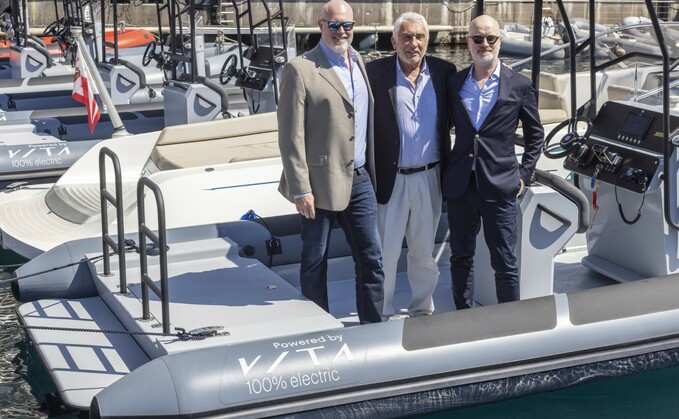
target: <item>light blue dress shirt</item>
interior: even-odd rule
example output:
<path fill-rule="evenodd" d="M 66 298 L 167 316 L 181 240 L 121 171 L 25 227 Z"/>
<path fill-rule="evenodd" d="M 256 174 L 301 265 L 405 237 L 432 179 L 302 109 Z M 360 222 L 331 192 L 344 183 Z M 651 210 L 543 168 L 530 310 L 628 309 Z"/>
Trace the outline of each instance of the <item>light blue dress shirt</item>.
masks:
<path fill-rule="evenodd" d="M 369 107 L 369 90 L 365 79 L 360 69 L 358 62 L 360 59 L 357 52 L 351 47 L 349 47 L 349 54 L 352 64 L 350 69 L 341 55 L 329 48 L 321 41 L 320 44 L 323 52 L 342 82 L 353 104 L 354 110 L 355 140 L 354 167 L 357 168 L 365 165 L 366 161 L 367 137 L 367 131 Z"/>
<path fill-rule="evenodd" d="M 500 69 L 502 64 L 499 61 L 494 71 L 485 83 L 482 89 L 473 75 L 474 70 L 473 65 L 460 91 L 460 98 L 477 132 L 483 124 L 486 118 L 497 101 L 499 92 L 500 74 Z M 475 171 L 475 162 L 474 160 L 471 171 Z"/>
<path fill-rule="evenodd" d="M 437 112 L 436 95 L 429 70 L 425 60 L 415 86 L 408 80 L 397 59 L 396 81 L 397 85 L 396 93 L 397 119 L 400 135 L 400 142 L 399 167 L 411 168 L 424 166 L 439 160 L 439 154 L 437 126 Z"/>
<path fill-rule="evenodd" d="M 492 108 L 496 104 L 499 92 L 500 74 L 500 69 L 502 64 L 499 61 L 493 73 L 486 82 L 482 89 L 480 88 L 477 81 L 473 76 L 474 68 L 472 67 L 460 91 L 460 98 L 476 130 L 479 130 Z"/>

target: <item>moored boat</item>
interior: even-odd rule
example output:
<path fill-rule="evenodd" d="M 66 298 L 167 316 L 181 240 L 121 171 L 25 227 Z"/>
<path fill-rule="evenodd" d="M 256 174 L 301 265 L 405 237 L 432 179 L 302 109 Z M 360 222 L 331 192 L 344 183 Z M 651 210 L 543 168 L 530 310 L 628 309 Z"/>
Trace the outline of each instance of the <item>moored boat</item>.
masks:
<path fill-rule="evenodd" d="M 115 117 L 103 115 L 94 129 L 89 126 L 85 110 L 79 103 L 77 108 L 64 109 L 63 99 L 72 104 L 72 79 L 63 82 L 69 86 L 66 90 L 46 93 L 37 85 L 38 92 L 26 93 L 7 92 L 0 93 L 0 106 L 6 105 L 16 111 L 0 111 L 0 132 L 2 139 L 0 146 L 0 164 L 3 168 L 0 181 L 27 181 L 31 179 L 60 175 L 98 141 L 120 136 L 122 122 L 127 127 L 126 134 L 140 134 L 154 131 L 157 139 L 163 127 L 241 116 L 245 114 L 275 110 L 278 69 L 288 58 L 289 49 L 271 43 L 274 39 L 261 40 L 257 34 L 252 37 L 259 47 L 246 48 L 238 43 L 215 43 L 206 49 L 201 36 L 194 34 L 190 42 L 184 42 L 181 33 L 171 38 L 170 47 L 161 46 L 158 53 L 155 41 L 147 45 L 139 66 L 113 55 L 118 64 L 105 62 L 98 65 L 105 88 L 98 88 L 102 94 L 108 92 L 111 100 L 105 103 L 109 112 L 117 111 L 121 117 L 117 126 Z M 55 110 L 18 111 L 20 100 L 24 107 L 39 100 L 44 106 L 59 106 Z M 159 61 L 163 68 L 149 67 L 155 76 L 147 77 L 141 66 Z M 272 25 L 273 18 L 260 23 Z M 16 85 L 16 90 L 22 90 L 23 85 Z M 244 27 L 240 30 L 255 30 Z M 247 52 L 250 59 L 243 56 Z"/>
<path fill-rule="evenodd" d="M 500 25 L 502 40 L 500 51 L 502 54 L 525 57 L 530 57 L 533 53 L 532 49 L 533 47 L 532 37 L 530 28 L 511 22 L 505 22 Z M 566 50 L 553 48 L 558 45 L 558 40 L 554 38 L 554 22 L 551 17 L 547 17 L 543 20 L 542 27 L 542 31 L 541 52 L 552 51 L 544 56 L 545 59 L 564 59 Z"/>
<path fill-rule="evenodd" d="M 101 149 L 101 184 L 88 203 L 70 216 L 79 221 L 102 209 L 100 221 L 116 214 L 115 224 L 101 222 L 103 236 L 66 243 L 42 254 L 18 270 L 12 286 L 16 298 L 24 302 L 17 310 L 23 327 L 49 371 L 65 404 L 89 412 L 91 417 L 300 416 L 407 416 L 556 389 L 604 377 L 613 377 L 679 364 L 679 311 L 677 265 L 679 208 L 675 191 L 679 170 L 670 140 L 679 133 L 679 116 L 669 109 L 668 61 L 664 59 L 662 84 L 664 98 L 662 107 L 627 101 L 606 101 L 598 107 L 599 85 L 589 84 L 592 102 L 549 133 L 547 155 L 562 161 L 577 176 L 573 183 L 544 172 L 536 172 L 536 184 L 520 199 L 519 242 L 521 301 L 496 305 L 494 280 L 487 257 L 478 246 L 475 301 L 482 307 L 451 313 L 445 217 L 438 231 L 436 253 L 441 275 L 435 315 L 368 325 L 356 325 L 352 255 L 338 231 L 331 244 L 330 314 L 303 298 L 296 283 L 300 252 L 298 214 L 275 191 L 275 183 L 255 177 L 277 159 L 256 159 L 227 166 L 197 165 L 184 173 L 188 184 L 215 174 L 211 187 L 207 183 L 182 190 L 160 166 L 190 166 L 185 150 L 213 140 L 205 138 L 188 147 L 172 135 L 165 139 L 168 153 L 156 153 L 155 166 L 147 165 L 146 153 L 136 159 L 148 176 L 121 178 L 119 165 L 131 162 L 117 158 L 112 149 Z M 263 221 L 249 211 L 244 216 L 255 220 L 207 222 L 166 229 L 175 205 L 198 219 L 202 210 L 195 196 L 233 189 L 232 199 L 211 201 L 232 211 L 243 205 L 265 215 Z M 587 249 L 566 262 L 562 248 L 577 233 L 586 233 Z M 79 191 L 53 191 L 65 204 Z M 575 92 L 578 78 L 572 65 L 570 83 Z M 575 131 L 577 121 L 589 126 L 584 135 Z M 138 217 L 133 227 L 126 217 L 133 211 Z M 568 280 L 560 277 L 567 269 L 574 274 Z M 568 128 L 569 134 L 557 137 L 560 128 Z M 237 181 L 228 185 L 228 170 Z M 589 80 L 597 80 L 593 64 Z M 125 204 L 134 195 L 135 208 Z M 112 167 L 117 182 L 109 182 Z M 608 277 L 593 275 L 589 268 Z"/>

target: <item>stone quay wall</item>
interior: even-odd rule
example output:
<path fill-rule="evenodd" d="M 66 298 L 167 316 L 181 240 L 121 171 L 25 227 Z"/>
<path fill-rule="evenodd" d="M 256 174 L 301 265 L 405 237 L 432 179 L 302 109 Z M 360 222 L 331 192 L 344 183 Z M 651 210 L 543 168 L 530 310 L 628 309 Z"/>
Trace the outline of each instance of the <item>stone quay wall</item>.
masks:
<path fill-rule="evenodd" d="M 435 1 L 372 0 L 368 1 L 349 1 L 353 8 L 357 26 L 355 30 L 357 34 L 378 33 L 389 33 L 396 18 L 403 12 L 415 11 L 426 17 L 434 35 L 432 43 L 461 42 L 463 38 L 475 7 L 475 3 L 445 0 Z M 288 0 L 282 2 L 285 14 L 295 26 L 298 34 L 318 34 L 317 21 L 324 0 Z M 118 20 L 130 27 L 143 27 L 157 31 L 158 26 L 155 3 L 144 0 L 129 0 L 118 3 Z M 643 0 L 619 1 L 599 0 L 596 4 L 596 22 L 606 25 L 618 25 L 626 16 L 647 16 Z M 501 22 L 512 22 L 528 26 L 532 25 L 533 1 L 485 1 L 485 12 Z M 210 9 L 200 11 L 200 26 L 211 30 L 219 27 L 234 28 L 232 2 L 223 0 L 224 5 L 217 4 Z M 33 32 L 41 32 L 43 27 L 54 21 L 56 16 L 53 0 L 28 0 L 29 24 Z M 587 0 L 576 0 L 565 3 L 569 18 L 588 18 Z M 659 17 L 672 20 L 676 17 L 679 5 L 672 0 L 655 2 Z M 543 16 L 552 16 L 558 23 L 560 16 L 556 2 L 544 2 Z M 252 1 L 256 21 L 267 16 L 260 2 Z M 274 13 L 278 9 L 278 2 L 266 2 Z M 109 22 L 113 20 L 109 2 L 106 9 Z M 8 0 L 0 0 L 0 11 L 6 7 Z M 167 22 L 163 21 L 160 26 L 166 27 Z M 64 14 L 60 9 L 59 16 Z"/>

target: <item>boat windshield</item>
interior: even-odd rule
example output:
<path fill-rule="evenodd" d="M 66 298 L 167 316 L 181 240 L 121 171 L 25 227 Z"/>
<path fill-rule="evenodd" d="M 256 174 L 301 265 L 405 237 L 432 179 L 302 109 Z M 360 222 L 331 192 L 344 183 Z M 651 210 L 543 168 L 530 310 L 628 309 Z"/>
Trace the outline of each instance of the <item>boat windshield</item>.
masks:
<path fill-rule="evenodd" d="M 663 93 L 662 80 L 662 72 L 654 73 L 648 75 L 644 86 L 638 86 L 631 96 L 629 100 L 636 102 L 654 106 L 662 106 Z M 679 110 L 679 72 L 671 72 L 669 82 L 670 90 L 670 108 L 674 110 Z"/>

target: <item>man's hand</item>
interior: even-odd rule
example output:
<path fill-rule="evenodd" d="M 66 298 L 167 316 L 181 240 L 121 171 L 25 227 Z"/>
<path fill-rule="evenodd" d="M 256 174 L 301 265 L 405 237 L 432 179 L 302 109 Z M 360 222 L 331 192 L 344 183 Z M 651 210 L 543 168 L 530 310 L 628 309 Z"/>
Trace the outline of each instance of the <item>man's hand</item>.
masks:
<path fill-rule="evenodd" d="M 306 218 L 315 219 L 315 214 L 314 197 L 312 193 L 304 196 L 300 198 L 295 199 L 295 204 L 296 208 L 300 215 L 304 216 Z"/>
<path fill-rule="evenodd" d="M 524 179 L 520 179 L 520 188 L 516 196 L 518 198 L 522 195 L 525 189 L 525 184 L 523 180 Z"/>

